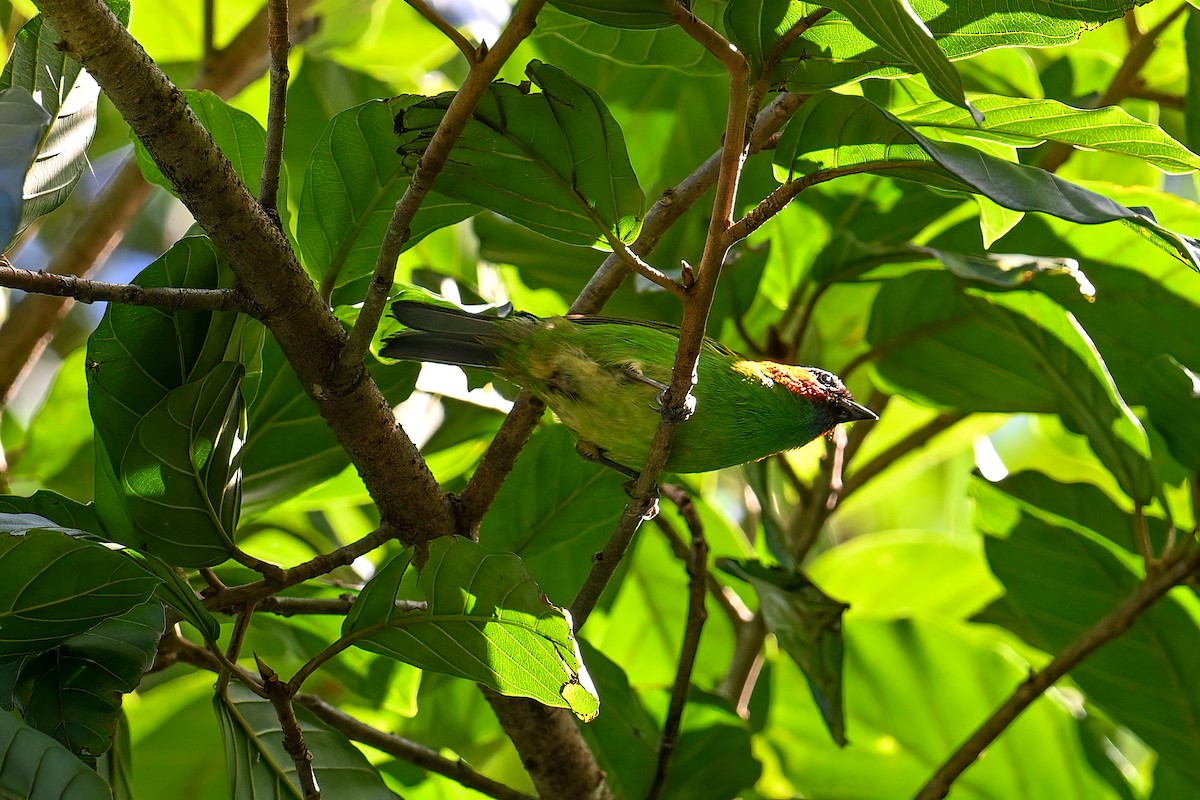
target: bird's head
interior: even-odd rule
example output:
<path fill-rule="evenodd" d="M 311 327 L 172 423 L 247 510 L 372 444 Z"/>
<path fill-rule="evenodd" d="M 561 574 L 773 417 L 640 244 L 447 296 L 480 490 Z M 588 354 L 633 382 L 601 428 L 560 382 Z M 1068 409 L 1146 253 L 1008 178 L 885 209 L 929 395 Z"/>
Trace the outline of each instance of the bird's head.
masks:
<path fill-rule="evenodd" d="M 879 419 L 877 414 L 854 400 L 839 377 L 827 371 L 813 367 L 793 366 L 771 362 L 742 362 L 747 372 L 752 372 L 765 383 L 772 383 L 785 389 L 792 394 L 828 410 L 829 416 L 827 431 L 839 424 L 853 421 Z"/>

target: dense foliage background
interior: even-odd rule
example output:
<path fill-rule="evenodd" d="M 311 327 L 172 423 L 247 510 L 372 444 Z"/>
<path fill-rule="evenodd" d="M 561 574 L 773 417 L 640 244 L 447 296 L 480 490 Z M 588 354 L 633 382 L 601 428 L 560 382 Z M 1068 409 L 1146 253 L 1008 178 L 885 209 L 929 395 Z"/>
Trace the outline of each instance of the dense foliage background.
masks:
<path fill-rule="evenodd" d="M 634 0 L 520 0 L 518 4 L 381 0 L 143 3 L 48 0 L 0 4 L 9 63 L 0 79 L 0 281 L 9 303 L 0 336 L 3 462 L 0 555 L 0 795 L 16 797 L 319 797 L 357 797 L 900 798 L 1192 798 L 1200 785 L 1200 599 L 1195 595 L 1200 409 L 1198 148 L 1200 11 L 1177 0 L 1058 2 L 695 0 L 692 8 Z M 684 325 L 669 408 L 681 406 L 702 331 L 748 356 L 829 368 L 880 415 L 788 454 L 716 474 L 662 477 L 660 513 L 636 533 L 670 440 L 668 424 L 639 483 L 579 459 L 569 434 L 527 397 L 483 374 L 382 362 L 373 354 L 396 323 L 375 324 L 386 298 L 404 290 L 552 315 L 575 310 Z M 133 40 L 186 96 L 158 77 Z"/>

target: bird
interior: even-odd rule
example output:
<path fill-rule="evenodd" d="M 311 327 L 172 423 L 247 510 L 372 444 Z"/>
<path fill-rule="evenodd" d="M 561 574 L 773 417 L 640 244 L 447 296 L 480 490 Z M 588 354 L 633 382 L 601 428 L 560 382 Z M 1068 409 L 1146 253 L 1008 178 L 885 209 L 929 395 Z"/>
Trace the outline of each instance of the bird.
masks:
<path fill-rule="evenodd" d="M 529 391 L 547 405 L 574 436 L 581 456 L 636 478 L 647 460 L 650 443 L 661 419 L 662 399 L 670 381 L 680 330 L 664 323 L 586 315 L 539 317 L 519 311 L 490 316 L 421 301 L 396 300 L 390 312 L 407 329 L 386 339 L 379 354 L 393 359 L 434 362 L 485 369 Z M 847 422 L 878 419 L 873 411 L 854 401 L 839 377 L 823 369 L 747 359 L 707 336 L 699 354 L 696 383 L 692 390 L 695 406 L 688 423 L 678 426 L 665 470 L 679 474 L 707 472 L 755 461 L 799 447 Z"/>

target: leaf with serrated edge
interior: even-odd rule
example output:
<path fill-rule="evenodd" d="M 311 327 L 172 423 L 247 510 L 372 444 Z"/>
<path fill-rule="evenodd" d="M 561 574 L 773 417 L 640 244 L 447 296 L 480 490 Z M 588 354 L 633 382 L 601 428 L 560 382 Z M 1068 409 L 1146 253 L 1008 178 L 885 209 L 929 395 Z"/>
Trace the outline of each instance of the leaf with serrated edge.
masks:
<path fill-rule="evenodd" d="M 544 599 L 520 558 L 510 553 L 496 553 L 462 537 L 442 537 L 429 544 L 429 559 L 417 578 L 417 589 L 428 606 L 425 611 L 399 611 L 394 604 L 413 555 L 410 548 L 392 560 L 367 584 L 345 620 L 342 632 L 358 646 L 427 669 L 479 682 L 505 695 L 530 697 L 547 706 L 569 708 L 585 722 L 598 714 L 599 701 L 581 659 L 567 614 Z"/>

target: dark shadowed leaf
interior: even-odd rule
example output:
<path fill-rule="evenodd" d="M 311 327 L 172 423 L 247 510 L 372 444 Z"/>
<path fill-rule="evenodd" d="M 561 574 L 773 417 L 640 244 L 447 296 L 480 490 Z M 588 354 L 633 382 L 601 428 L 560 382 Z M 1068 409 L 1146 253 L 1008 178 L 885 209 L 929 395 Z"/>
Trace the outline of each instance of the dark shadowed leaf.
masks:
<path fill-rule="evenodd" d="M 622 132 L 597 93 L 556 68 L 534 60 L 525 72 L 541 92 L 531 92 L 528 87 L 495 82 L 484 96 L 434 186 L 439 191 L 460 200 L 484 206 L 549 237 L 572 244 L 589 245 L 616 240 L 631 242 L 640 230 L 645 200 L 629 161 Z M 430 98 L 404 97 L 395 123 L 405 167 L 413 170 L 454 95 L 449 93 Z"/>
<path fill-rule="evenodd" d="M 631 29 L 649 29 L 665 27 L 674 24 L 670 14 L 662 4 L 649 3 L 642 0 L 550 0 L 550 4 L 568 13 L 606 26 Z M 689 7 L 691 3 L 685 0 L 684 4 Z"/>
<path fill-rule="evenodd" d="M 658 725 L 645 706 L 621 667 L 585 642 L 580 642 L 598 693 L 604 700 L 600 714 L 589 724 L 581 727 L 581 731 L 618 797 L 644 798 L 655 774 L 658 744 L 661 734 Z"/>
<path fill-rule="evenodd" d="M 780 179 L 789 180 L 862 172 L 885 174 L 950 190 L 981 194 L 1006 209 L 1042 212 L 1084 225 L 1123 221 L 1194 268 L 1200 270 L 1200 246 L 1195 239 L 1163 228 L 1146 209 L 1131 209 L 1041 169 L 1007 161 L 957 142 L 935 142 L 918 133 L 914 128 L 864 98 L 824 92 L 809 99 L 786 128 L 774 157 Z"/>
<path fill-rule="evenodd" d="M 567 604 L 575 596 L 591 566 L 590 555 L 602 548 L 619 517 L 625 498 L 621 486 L 625 479 L 614 471 L 586 461 L 576 453 L 570 433 L 562 426 L 549 426 L 535 432 L 480 527 L 480 541 L 488 547 L 513 552 L 520 556 L 541 588 L 552 601 Z"/>
<path fill-rule="evenodd" d="M 229 558 L 234 547 L 233 537 L 240 511 L 240 464 L 244 402 L 239 385 L 245 369 L 238 363 L 222 362 L 202 378 L 172 390 L 138 422 L 121 466 L 121 479 L 129 513 L 148 550 L 172 564 L 184 566 L 211 566 Z"/>
<path fill-rule="evenodd" d="M 826 595 L 800 572 L 776 566 L 767 566 L 755 561 L 740 562 L 722 558 L 717 564 L 722 570 L 751 583 L 756 590 L 767 626 L 779 641 L 781 647 L 801 668 L 832 738 L 840 747 L 846 744 L 842 670 L 843 658 L 842 617 L 848 606 Z"/>
<path fill-rule="evenodd" d="M 694 687 L 683 714 L 683 722 L 675 753 L 672 759 L 663 796 L 670 798 L 690 798 L 694 800 L 719 800 L 736 797 L 753 785 L 763 770 L 753 752 L 749 725 L 729 708 L 726 699 L 706 694 Z"/>
<path fill-rule="evenodd" d="M 84 761 L 91 764 L 111 746 L 121 712 L 122 695 L 132 691 L 152 664 L 165 623 L 163 608 L 157 601 L 138 605 L 122 615 L 104 620 L 89 630 L 43 652 L 14 658 L 7 666 L 12 681 L 0 680 L 0 705 L 19 711 L 30 726 L 51 736 Z"/>
<path fill-rule="evenodd" d="M 14 714 L 0 711 L 0 793 L 7 798 L 34 798 L 50 800 L 112 800 L 112 794 L 105 780 L 52 738 L 23 723 Z"/>
<path fill-rule="evenodd" d="M 0 657 L 41 652 L 89 630 L 108 618 L 118 616 L 147 601 L 159 582 L 126 556 L 103 545 L 73 536 L 73 531 L 33 515 L 0 514 L 0 574 L 8 576 L 0 585 Z"/>
<path fill-rule="evenodd" d="M 224 694 L 218 692 L 213 699 L 213 706 L 221 728 L 229 780 L 229 797 L 235 800 L 260 800 L 264 798 L 302 798 L 294 761 L 283 747 L 283 732 L 270 701 L 261 698 L 239 683 L 233 682 Z M 390 800 L 398 796 L 387 788 L 377 771 L 354 745 L 341 734 L 328 727 L 302 707 L 295 707 L 296 716 L 313 759 L 317 781 L 324 797 L 365 798 L 369 800 Z"/>
<path fill-rule="evenodd" d="M 411 182 L 401 157 L 396 153 L 394 127 L 395 101 L 371 101 L 335 115 L 314 146 L 300 201 L 297 225 L 297 239 L 301 261 L 327 297 L 336 287 L 371 273 L 395 206 Z M 480 207 L 433 192 L 427 196 L 411 225 L 406 247 L 410 247 L 433 231 L 477 214 Z"/>
<path fill-rule="evenodd" d="M 39 145 L 51 121 L 50 117 L 23 87 L 14 87 L 0 91 L 0 244 L 5 250 L 22 228 L 26 176 L 37 154 Z"/>
<path fill-rule="evenodd" d="M 1108 642 L 1072 671 L 1072 676 L 1089 698 L 1157 751 L 1161 759 L 1196 782 L 1200 780 L 1200 768 L 1194 756 L 1200 746 L 1200 693 L 1191 677 L 1200 659 L 1200 633 L 1197 622 L 1200 600 L 1188 590 L 1176 589 L 1142 614 L 1127 633 Z M 1097 534 L 1079 526 L 1069 529 L 1020 511 L 1001 520 L 994 515 L 979 519 L 988 533 L 987 552 L 990 565 L 1007 590 L 1006 601 L 1039 636 L 1035 645 L 1057 653 L 1133 593 L 1140 579 L 1140 560 L 1114 547 Z M 991 502 L 1003 496 L 990 492 Z M 1145 680 L 1130 680 L 1131 676 L 1147 676 Z"/>
<path fill-rule="evenodd" d="M 429 544 L 429 559 L 416 580 L 416 596 L 402 599 L 422 600 L 428 605 L 425 611 L 402 611 L 394 605 L 411 560 L 411 549 L 394 558 L 367 584 L 345 620 L 342 634 L 352 638 L 358 646 L 428 669 L 476 681 L 506 695 L 530 697 L 548 706 L 569 708 L 584 721 L 594 717 L 600 704 L 580 656 L 565 612 L 547 602 L 518 556 L 492 551 L 461 537 L 442 537 Z"/>

